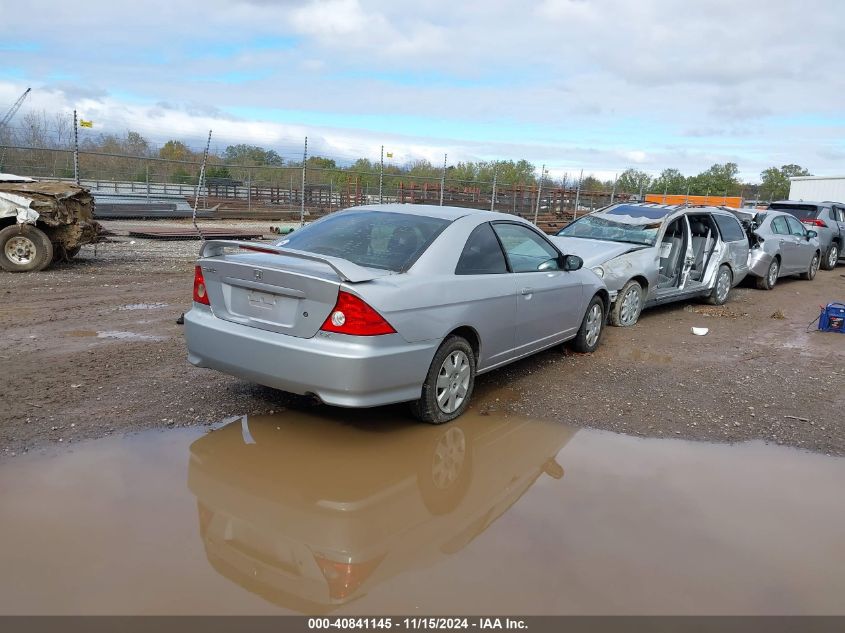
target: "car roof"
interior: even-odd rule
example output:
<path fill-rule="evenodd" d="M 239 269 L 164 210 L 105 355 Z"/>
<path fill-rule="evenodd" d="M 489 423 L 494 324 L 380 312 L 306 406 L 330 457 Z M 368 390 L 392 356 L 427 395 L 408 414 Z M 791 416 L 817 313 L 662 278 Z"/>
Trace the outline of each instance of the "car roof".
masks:
<path fill-rule="evenodd" d="M 480 209 L 447 206 L 416 204 L 386 203 L 356 206 L 345 209 L 342 211 L 367 211 L 397 213 L 430 217 L 449 220 L 455 220 L 469 215 L 484 217 L 489 220 L 505 219 L 510 220 L 525 221 L 519 216 Z"/>
<path fill-rule="evenodd" d="M 815 201 L 793 200 L 779 200 L 769 203 L 772 204 L 795 205 L 816 206 L 822 206 L 826 205 L 837 204 L 837 203 L 830 201 Z"/>

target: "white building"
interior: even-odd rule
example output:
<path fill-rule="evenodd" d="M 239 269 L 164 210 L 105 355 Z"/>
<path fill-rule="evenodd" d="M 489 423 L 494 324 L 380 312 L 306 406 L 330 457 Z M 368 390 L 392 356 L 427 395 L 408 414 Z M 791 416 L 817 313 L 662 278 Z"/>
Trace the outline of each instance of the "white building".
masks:
<path fill-rule="evenodd" d="M 845 202 L 845 176 L 802 176 L 790 178 L 790 187 L 789 200 L 826 201 Z"/>

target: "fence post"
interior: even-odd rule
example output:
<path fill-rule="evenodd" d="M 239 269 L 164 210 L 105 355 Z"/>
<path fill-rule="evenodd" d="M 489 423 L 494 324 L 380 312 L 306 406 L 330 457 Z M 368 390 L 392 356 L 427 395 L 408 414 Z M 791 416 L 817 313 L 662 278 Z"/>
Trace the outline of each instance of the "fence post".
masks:
<path fill-rule="evenodd" d="M 578 209 L 580 200 L 580 196 L 581 186 L 583 178 L 583 169 L 581 169 L 580 172 L 578 183 L 576 191 L 576 197 L 574 210 L 574 214 L 573 218 L 576 219 L 577 217 Z"/>
<path fill-rule="evenodd" d="M 307 150 L 307 137 L 306 135 L 304 145 L 302 172 L 301 178 L 302 180 L 302 185 L 300 211 L 300 226 L 304 226 L 305 208 L 305 201 L 304 197 L 306 182 L 306 172 Z"/>
<path fill-rule="evenodd" d="M 444 161 L 442 174 L 441 179 L 440 193 L 439 206 L 443 206 L 446 175 L 447 161 L 447 154 L 444 154 Z"/>
<path fill-rule="evenodd" d="M 80 185 L 79 160 L 78 130 L 77 112 L 75 109 L 73 112 L 74 138 L 74 176 L 76 184 Z"/>
<path fill-rule="evenodd" d="M 380 168 L 379 177 L 379 204 L 383 204 L 383 186 L 384 164 L 384 146 L 381 144 Z"/>
<path fill-rule="evenodd" d="M 251 171 L 248 167 L 247 172 L 247 193 L 248 211 L 251 211 L 251 192 L 252 194 L 251 187 Z"/>
<path fill-rule="evenodd" d="M 545 171 L 545 165 L 543 164 L 541 168 L 541 173 L 538 185 L 537 194 L 534 217 L 534 224 L 536 225 L 537 223 L 540 205 L 540 201 L 542 193 L 542 188 Z"/>

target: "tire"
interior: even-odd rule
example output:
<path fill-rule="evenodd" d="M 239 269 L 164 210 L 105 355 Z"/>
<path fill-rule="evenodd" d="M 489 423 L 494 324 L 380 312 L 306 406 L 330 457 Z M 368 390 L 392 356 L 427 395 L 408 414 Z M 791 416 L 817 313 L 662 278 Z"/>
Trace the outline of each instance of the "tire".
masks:
<path fill-rule="evenodd" d="M 36 227 L 26 224 L 10 226 L 0 230 L 0 268 L 10 272 L 28 272 L 44 270 L 53 260 L 53 246 L 46 234 Z"/>
<path fill-rule="evenodd" d="M 411 409 L 414 416 L 421 421 L 433 424 L 441 424 L 459 417 L 468 407 L 474 387 L 476 368 L 476 361 L 473 350 L 466 340 L 457 336 L 450 336 L 441 345 L 435 354 L 423 385 L 420 399 L 411 404 Z"/>
<path fill-rule="evenodd" d="M 756 288 L 763 290 L 771 290 L 774 286 L 778 278 L 780 265 L 778 258 L 773 258 L 765 276 L 756 280 Z"/>
<path fill-rule="evenodd" d="M 814 255 L 810 263 L 808 271 L 800 274 L 800 277 L 805 280 L 812 280 L 815 278 L 820 265 L 820 253 L 817 251 Z"/>
<path fill-rule="evenodd" d="M 707 298 L 707 302 L 712 305 L 722 305 L 727 301 L 732 285 L 732 274 L 729 266 L 722 264 L 717 273 L 716 283 Z"/>
<path fill-rule="evenodd" d="M 640 283 L 634 280 L 629 280 L 622 288 L 618 294 L 616 300 L 611 309 L 609 317 L 610 324 L 617 327 L 627 327 L 635 325 L 642 310 L 643 298 L 643 289 Z"/>
<path fill-rule="evenodd" d="M 821 268 L 825 270 L 832 270 L 836 267 L 839 255 L 839 247 L 837 243 L 832 243 L 827 253 L 821 262 Z"/>
<path fill-rule="evenodd" d="M 590 302 L 587 308 L 577 335 L 573 340 L 573 347 L 576 352 L 583 353 L 592 353 L 597 348 L 600 341 L 603 330 L 605 310 L 604 302 L 600 296 L 596 295 Z"/>

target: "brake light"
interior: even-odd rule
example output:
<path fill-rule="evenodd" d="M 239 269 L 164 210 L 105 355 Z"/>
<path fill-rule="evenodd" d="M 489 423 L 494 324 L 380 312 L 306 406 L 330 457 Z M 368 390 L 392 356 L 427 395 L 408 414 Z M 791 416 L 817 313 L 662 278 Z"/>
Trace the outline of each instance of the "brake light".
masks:
<path fill-rule="evenodd" d="M 327 582 L 331 600 L 342 600 L 354 593 L 373 572 L 380 563 L 384 556 L 360 563 L 342 562 L 333 561 L 314 553 L 314 558 Z"/>
<path fill-rule="evenodd" d="M 823 220 L 816 218 L 808 219 L 802 220 L 802 223 L 812 226 L 827 228 L 826 224 Z"/>
<path fill-rule="evenodd" d="M 210 302 L 208 297 L 205 283 L 201 267 L 200 265 L 196 265 L 195 268 L 194 284 L 193 289 L 193 302 L 210 306 Z"/>
<path fill-rule="evenodd" d="M 330 314 L 323 324 L 320 330 L 351 335 L 364 336 L 372 336 L 396 333 L 393 328 L 379 313 L 358 297 L 344 291 L 340 291 L 335 305 Z"/>

